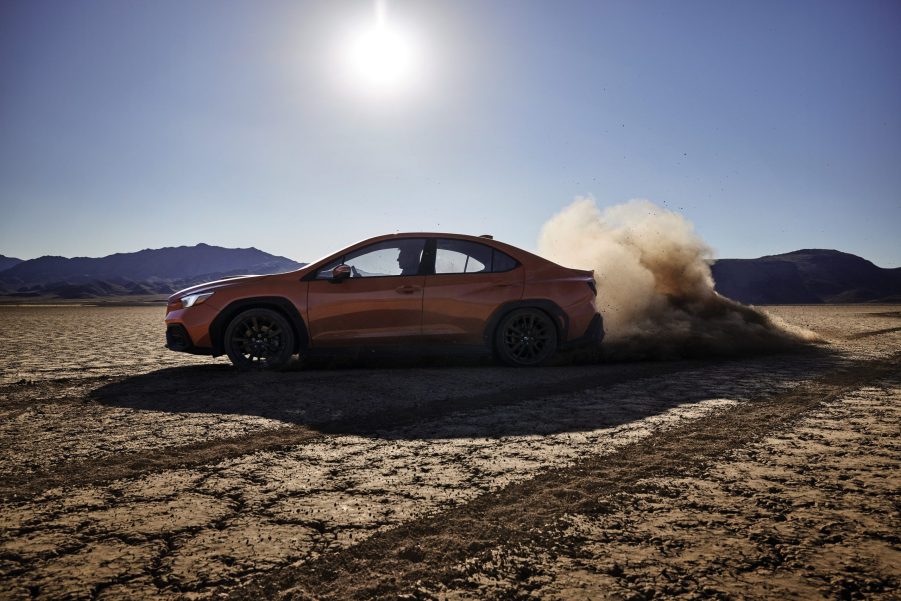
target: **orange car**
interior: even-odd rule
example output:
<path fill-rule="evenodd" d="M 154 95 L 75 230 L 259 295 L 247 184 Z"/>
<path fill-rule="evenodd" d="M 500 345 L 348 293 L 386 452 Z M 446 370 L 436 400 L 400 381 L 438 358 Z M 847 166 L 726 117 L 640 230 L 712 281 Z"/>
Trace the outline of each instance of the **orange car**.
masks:
<path fill-rule="evenodd" d="M 521 249 L 483 237 L 435 233 L 391 234 L 365 240 L 293 272 L 271 275 L 238 277 L 202 284 L 180 291 L 169 298 L 166 319 L 169 350 L 217 356 L 226 354 L 238 369 L 283 368 L 293 355 L 313 350 L 386 345 L 469 345 L 489 348 L 499 360 L 514 366 L 538 365 L 548 360 L 558 349 L 583 344 L 599 344 L 603 336 L 602 321 L 594 303 L 597 292 L 592 272 L 565 268 Z"/>

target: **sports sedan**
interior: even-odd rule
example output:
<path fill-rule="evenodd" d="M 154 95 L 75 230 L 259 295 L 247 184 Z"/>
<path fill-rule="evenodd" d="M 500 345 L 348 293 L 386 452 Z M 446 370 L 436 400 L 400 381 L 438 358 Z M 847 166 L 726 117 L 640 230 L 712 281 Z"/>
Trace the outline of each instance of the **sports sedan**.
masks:
<path fill-rule="evenodd" d="M 238 369 L 278 369 L 287 365 L 294 354 L 345 347 L 436 345 L 442 348 L 465 345 L 490 349 L 498 360 L 513 366 L 534 366 L 547 362 L 560 348 L 600 344 L 604 334 L 601 316 L 595 308 L 596 286 L 592 272 L 567 268 L 492 238 L 440 233 L 406 233 L 380 236 L 360 242 L 295 271 L 271 275 L 237 277 L 193 286 L 169 297 L 167 309 L 167 348 L 176 351 L 217 356 L 226 354 Z"/>

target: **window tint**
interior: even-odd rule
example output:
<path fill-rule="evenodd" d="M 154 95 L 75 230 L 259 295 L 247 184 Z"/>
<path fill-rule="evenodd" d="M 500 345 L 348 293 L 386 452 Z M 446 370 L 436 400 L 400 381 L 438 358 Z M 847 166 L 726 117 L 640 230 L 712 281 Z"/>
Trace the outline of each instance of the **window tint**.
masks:
<path fill-rule="evenodd" d="M 382 242 L 368 246 L 333 261 L 321 268 L 317 274 L 316 279 L 331 279 L 332 269 L 343 263 L 352 267 L 352 278 L 412 275 L 418 274 L 421 259 L 425 244 L 425 239 L 402 239 Z"/>
<path fill-rule="evenodd" d="M 461 240 L 445 239 L 437 240 L 435 274 L 471 273 L 486 272 L 490 271 L 491 261 L 491 248 L 483 245 Z"/>
<path fill-rule="evenodd" d="M 493 254 L 492 272 L 503 272 L 513 270 L 517 265 L 517 261 L 504 253 L 494 249 Z"/>
<path fill-rule="evenodd" d="M 435 269 L 435 274 L 476 273 L 482 273 L 504 271 L 509 271 L 517 265 L 516 261 L 510 257 L 485 245 L 469 241 L 450 239 L 439 239 L 437 243 Z"/>

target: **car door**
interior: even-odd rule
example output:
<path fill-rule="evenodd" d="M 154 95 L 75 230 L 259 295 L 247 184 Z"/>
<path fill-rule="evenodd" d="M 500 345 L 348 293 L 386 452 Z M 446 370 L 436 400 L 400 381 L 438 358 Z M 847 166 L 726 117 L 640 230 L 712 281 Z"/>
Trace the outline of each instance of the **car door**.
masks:
<path fill-rule="evenodd" d="M 423 306 L 423 337 L 431 341 L 461 344 L 482 344 L 487 321 L 497 308 L 504 303 L 522 299 L 524 283 L 524 270 L 514 259 L 490 246 L 466 240 L 438 238 L 436 242 L 434 274 L 426 276 Z"/>
<path fill-rule="evenodd" d="M 422 238 L 402 238 L 375 243 L 341 257 L 320 269 L 309 283 L 308 296 L 308 327 L 312 346 L 360 345 L 412 341 L 421 336 L 422 309 L 425 278 L 420 271 L 426 241 Z M 351 267 L 351 276 L 341 281 L 332 279 L 332 271 L 339 263 Z"/>

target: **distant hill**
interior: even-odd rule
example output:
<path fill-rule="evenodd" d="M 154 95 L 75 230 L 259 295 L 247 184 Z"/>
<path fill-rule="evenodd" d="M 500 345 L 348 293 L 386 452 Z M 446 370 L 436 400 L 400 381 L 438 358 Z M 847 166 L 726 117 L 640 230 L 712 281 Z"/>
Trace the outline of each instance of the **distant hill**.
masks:
<path fill-rule="evenodd" d="M 716 261 L 712 267 L 717 291 L 727 297 L 749 304 L 847 303 L 880 301 L 901 302 L 901 268 L 887 269 L 881 268 L 858 256 L 834 250 L 806 249 L 778 255 L 765 256 L 755 259 L 724 259 Z"/>
<path fill-rule="evenodd" d="M 279 273 L 300 268 L 303 264 L 253 248 L 235 249 L 212 246 L 202 243 L 196 245 L 143 250 L 131 253 L 119 253 L 100 258 L 47 256 L 19 262 L 0 272 L 0 292 L 8 296 L 21 298 L 34 297 L 83 298 L 128 295 L 168 294 L 194 284 L 235 275 Z"/>
<path fill-rule="evenodd" d="M 22 262 L 22 260 L 14 257 L 8 257 L 0 254 L 0 272 L 1 272 L 14 266 L 17 264 Z"/>

